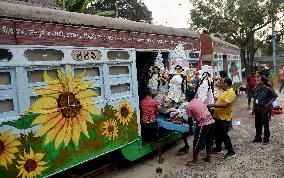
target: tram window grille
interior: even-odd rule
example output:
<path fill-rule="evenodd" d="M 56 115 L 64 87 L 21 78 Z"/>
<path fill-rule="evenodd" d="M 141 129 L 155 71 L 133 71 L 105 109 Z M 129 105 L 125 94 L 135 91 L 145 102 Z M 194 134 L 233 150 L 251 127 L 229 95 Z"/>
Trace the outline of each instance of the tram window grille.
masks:
<path fill-rule="evenodd" d="M 8 117 L 13 117 L 17 115 L 18 113 L 18 104 L 17 89 L 15 85 L 16 81 L 15 73 L 15 69 L 11 68 L 8 68 L 0 70 L 0 121 Z"/>

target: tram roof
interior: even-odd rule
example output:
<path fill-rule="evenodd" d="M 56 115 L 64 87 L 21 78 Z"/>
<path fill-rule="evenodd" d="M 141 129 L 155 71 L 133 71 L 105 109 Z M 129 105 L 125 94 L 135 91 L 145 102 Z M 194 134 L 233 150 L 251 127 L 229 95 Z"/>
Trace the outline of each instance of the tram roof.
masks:
<path fill-rule="evenodd" d="M 95 15 L 64 11 L 64 10 L 53 9 L 42 7 L 23 5 L 25 4 L 15 4 L 7 2 L 0 2 L 0 17 L 27 20 L 65 24 L 69 25 L 73 25 L 106 28 L 110 29 L 130 31 L 146 33 L 154 34 L 178 36 L 194 38 L 198 38 L 200 37 L 199 33 L 191 31 L 184 29 L 170 27 L 166 27 L 161 25 L 156 25 L 115 18 L 106 17 Z M 238 47 L 215 37 L 211 37 L 213 41 L 225 45 L 236 48 Z"/>

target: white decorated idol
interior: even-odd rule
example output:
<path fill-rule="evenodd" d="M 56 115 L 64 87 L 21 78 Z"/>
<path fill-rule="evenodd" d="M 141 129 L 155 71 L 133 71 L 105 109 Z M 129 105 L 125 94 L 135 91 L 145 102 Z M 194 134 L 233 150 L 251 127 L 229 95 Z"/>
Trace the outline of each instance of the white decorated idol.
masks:
<path fill-rule="evenodd" d="M 201 99 L 205 104 L 214 104 L 213 86 L 213 81 L 212 77 L 213 75 L 213 69 L 211 66 L 205 65 L 203 67 L 202 65 L 200 72 L 199 70 L 200 75 L 199 78 L 200 78 L 198 87 L 197 92 L 197 98 Z"/>
<path fill-rule="evenodd" d="M 159 91 L 162 75 L 164 70 L 164 66 L 163 61 L 162 54 L 159 52 L 154 63 L 154 66 L 151 66 L 150 69 L 150 78 L 148 82 L 148 88 L 150 89 L 151 93 L 157 95 Z"/>
<path fill-rule="evenodd" d="M 182 45 L 180 44 L 175 48 L 174 52 L 173 57 L 171 61 L 170 68 L 169 86 L 169 90 L 168 94 L 169 98 L 176 102 L 177 103 L 185 99 L 186 81 L 186 71 L 188 67 L 189 66 L 187 61 L 186 60 L 186 54 Z"/>

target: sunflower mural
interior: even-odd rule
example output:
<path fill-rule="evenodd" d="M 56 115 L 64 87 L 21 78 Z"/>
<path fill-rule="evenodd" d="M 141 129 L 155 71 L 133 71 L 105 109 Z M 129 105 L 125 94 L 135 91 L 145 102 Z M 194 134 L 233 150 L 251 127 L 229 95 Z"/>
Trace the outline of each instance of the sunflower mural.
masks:
<path fill-rule="evenodd" d="M 28 178 L 33 178 L 41 175 L 42 171 L 43 171 L 48 168 L 47 167 L 46 165 L 47 163 L 42 160 L 44 156 L 44 154 L 40 153 L 34 153 L 32 149 L 31 147 L 28 154 L 24 150 L 24 154 L 22 157 L 20 154 L 20 161 L 17 161 L 19 165 L 17 167 L 19 170 L 18 178 L 20 176 L 23 178 L 27 177 Z"/>
<path fill-rule="evenodd" d="M 120 123 L 124 125 L 128 125 L 128 124 L 133 116 L 134 111 L 132 107 L 131 106 L 128 101 L 125 100 L 121 102 L 118 107 L 116 111 L 116 112 L 115 116 L 116 115 Z"/>
<path fill-rule="evenodd" d="M 15 154 L 15 153 L 19 152 L 18 148 L 16 147 L 21 145 L 20 141 L 17 140 L 15 135 L 11 134 L 11 130 L 8 130 L 4 132 L 0 135 L 0 166 L 4 166 L 7 170 L 8 169 L 7 166 L 8 164 L 12 164 L 12 160 L 15 159 L 16 159 Z"/>
<path fill-rule="evenodd" d="M 118 137 L 118 130 L 116 121 L 112 120 L 108 121 L 105 121 L 102 126 L 103 131 L 102 134 L 103 135 L 108 138 L 113 140 Z"/>
<path fill-rule="evenodd" d="M 34 90 L 39 96 L 31 106 L 29 110 L 17 120 L 0 123 L 0 127 L 5 126 L 9 126 L 16 129 L 20 133 L 16 139 L 16 135 L 12 134 L 13 130 L 9 130 L 0 134 L 0 177 L 19 177 L 26 178 L 43 177 L 51 175 L 73 166 L 120 148 L 139 139 L 136 109 L 130 105 L 130 101 L 124 100 L 115 105 L 116 102 L 107 102 L 100 112 L 93 104 L 94 99 L 97 95 L 90 87 L 94 82 L 83 81 L 86 71 L 73 77 L 72 70 L 69 66 L 66 75 L 59 70 L 57 72 L 57 78 L 50 76 L 46 70 L 42 76 L 46 84 L 45 88 L 35 88 Z"/>
<path fill-rule="evenodd" d="M 46 71 L 44 73 L 43 78 L 48 87 L 34 90 L 40 97 L 32 105 L 28 112 L 38 113 L 42 114 L 36 118 L 32 123 L 32 125 L 36 125 L 41 124 L 42 126 L 36 134 L 39 137 L 46 135 L 45 146 L 54 140 L 56 150 L 63 142 L 66 148 L 72 138 L 72 140 L 75 146 L 78 146 L 81 132 L 89 139 L 89 135 L 87 127 L 87 122 L 94 124 L 90 114 L 99 115 L 100 111 L 96 107 L 92 105 L 93 97 L 97 96 L 96 92 L 88 87 L 95 82 L 90 82 L 82 81 L 86 71 L 79 75 L 72 78 L 72 70 L 69 65 L 67 75 L 66 77 L 59 69 L 57 72 L 58 79 L 50 77 Z"/>

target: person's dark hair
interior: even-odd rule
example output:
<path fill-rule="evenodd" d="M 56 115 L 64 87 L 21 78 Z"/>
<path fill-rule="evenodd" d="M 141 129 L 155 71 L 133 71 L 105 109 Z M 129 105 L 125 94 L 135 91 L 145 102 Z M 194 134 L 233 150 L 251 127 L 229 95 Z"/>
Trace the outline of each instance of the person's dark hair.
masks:
<path fill-rule="evenodd" d="M 149 88 L 148 87 L 146 88 L 141 92 L 140 96 L 140 100 L 142 100 L 147 96 L 151 96 L 151 93 Z"/>
<path fill-rule="evenodd" d="M 191 100 L 192 99 L 195 97 L 195 90 L 191 88 L 190 88 L 186 90 L 186 95 L 187 99 Z"/>
<path fill-rule="evenodd" d="M 230 88 L 232 85 L 232 81 L 229 77 L 225 77 L 224 80 L 224 84 L 227 84 Z"/>
<path fill-rule="evenodd" d="M 221 78 L 226 78 L 227 76 L 227 72 L 225 71 L 220 71 L 219 74 Z"/>
<path fill-rule="evenodd" d="M 266 85 L 268 84 L 268 80 L 267 80 L 266 76 L 260 75 L 259 77 L 265 86 Z"/>

